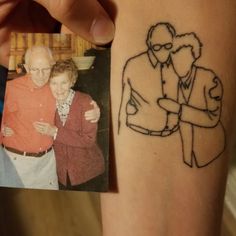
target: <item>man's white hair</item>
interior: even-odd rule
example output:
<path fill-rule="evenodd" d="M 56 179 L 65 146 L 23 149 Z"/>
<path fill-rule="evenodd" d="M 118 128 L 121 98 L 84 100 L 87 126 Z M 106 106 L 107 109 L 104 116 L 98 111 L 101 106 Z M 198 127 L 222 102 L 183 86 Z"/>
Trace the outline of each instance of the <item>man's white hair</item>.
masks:
<path fill-rule="evenodd" d="M 52 53 L 52 51 L 48 47 L 41 45 L 43 46 L 32 46 L 32 47 L 27 49 L 24 57 L 25 63 L 25 64 L 29 65 L 30 59 L 33 53 L 37 53 L 39 52 L 46 53 L 48 56 L 52 64 L 54 64 L 54 59 Z"/>

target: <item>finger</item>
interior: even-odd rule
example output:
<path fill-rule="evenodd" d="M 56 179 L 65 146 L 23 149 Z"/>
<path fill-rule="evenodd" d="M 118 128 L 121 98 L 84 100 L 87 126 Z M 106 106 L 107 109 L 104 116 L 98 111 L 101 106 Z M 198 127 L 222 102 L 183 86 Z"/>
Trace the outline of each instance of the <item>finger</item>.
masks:
<path fill-rule="evenodd" d="M 4 132 L 4 136 L 7 136 L 8 134 L 8 132 L 5 128 Z"/>
<path fill-rule="evenodd" d="M 43 132 L 44 128 L 43 126 L 35 124 L 34 127 L 38 132 Z"/>
<path fill-rule="evenodd" d="M 0 64 L 8 67 L 9 60 L 10 38 L 10 32 L 43 32 L 47 33 L 50 32 L 54 32 L 57 23 L 55 19 L 53 19 L 45 8 L 39 4 L 31 0 L 0 0 L 0 23 L 1 27 L 0 28 Z"/>
<path fill-rule="evenodd" d="M 37 129 L 35 130 L 41 134 L 44 134 L 45 130 L 44 132 L 44 129 L 38 127 L 34 128 Z"/>
<path fill-rule="evenodd" d="M 35 122 L 34 124 L 36 128 L 39 132 L 43 134 L 47 134 L 48 133 L 51 126 L 50 125 L 50 124 L 42 122 Z"/>
<path fill-rule="evenodd" d="M 39 121 L 35 121 L 34 124 L 44 124 L 44 122 Z"/>
<path fill-rule="evenodd" d="M 40 126 L 44 125 L 39 122 L 34 122 L 34 125 L 38 127 L 42 127 Z"/>
<path fill-rule="evenodd" d="M 0 0 L 0 22 L 3 22 L 8 15 L 17 5 L 19 1 L 20 0 Z"/>
<path fill-rule="evenodd" d="M 11 132 L 7 132 L 9 131 L 5 132 L 4 136 L 8 137 L 13 135 L 13 133 Z"/>
<path fill-rule="evenodd" d="M 84 38 L 94 43 L 99 44 L 104 44 L 109 42 L 113 39 L 114 35 L 114 25 L 109 16 L 102 7 L 97 0 L 62 0 L 35 0 L 39 3 L 44 6 L 55 19 L 59 21 L 63 24 L 70 30 Z"/>
<path fill-rule="evenodd" d="M 93 101 L 89 104 L 93 105 L 94 109 L 98 111 L 100 111 L 100 110 L 96 102 L 94 101 Z"/>
<path fill-rule="evenodd" d="M 99 119 L 100 118 L 94 115 L 86 117 L 85 116 L 85 120 L 91 122 L 92 123 L 96 123 Z"/>
<path fill-rule="evenodd" d="M 62 25 L 61 28 L 61 33 L 68 34 L 72 34 L 74 33 L 70 30 L 64 25 Z"/>
<path fill-rule="evenodd" d="M 17 5 L 19 1 L 16 0 L 12 1 L 11 1 L 4 0 L 0 1 L 0 25 L 1 23 L 0 32 L 0 64 L 6 67 L 6 68 L 8 67 L 10 46 L 9 42 L 10 38 L 10 30 L 6 28 L 3 27 L 3 23 L 5 20 L 14 9 Z"/>
<path fill-rule="evenodd" d="M 48 123 L 44 122 L 36 121 L 38 122 L 35 122 L 33 123 L 39 126 L 43 126 L 42 127 L 48 126 Z"/>
<path fill-rule="evenodd" d="M 94 115 L 94 110 L 90 110 L 85 112 L 85 117 L 92 116 Z"/>
<path fill-rule="evenodd" d="M 88 121 L 94 120 L 94 117 L 86 117 L 85 120 Z"/>
<path fill-rule="evenodd" d="M 33 125 L 35 129 L 40 129 L 41 127 L 39 125 L 34 123 Z"/>
<path fill-rule="evenodd" d="M 5 133 L 9 134 L 13 134 L 14 133 L 12 129 L 8 128 L 5 128 Z"/>
<path fill-rule="evenodd" d="M 94 120 L 89 121 L 92 123 L 97 123 L 98 121 L 98 119 L 94 119 Z"/>
<path fill-rule="evenodd" d="M 97 104 L 93 99 L 90 103 L 90 105 L 93 105 L 95 109 L 96 108 L 99 106 Z"/>
<path fill-rule="evenodd" d="M 39 123 L 38 125 L 35 121 L 33 124 L 33 125 L 35 128 L 39 128 Z"/>
<path fill-rule="evenodd" d="M 44 133 L 47 129 L 47 128 L 42 126 L 38 126 L 37 129 L 41 131 L 40 132 Z"/>
<path fill-rule="evenodd" d="M 89 120 L 87 119 L 92 120 L 99 118 L 98 117 L 98 115 L 97 115 L 93 113 L 94 114 L 92 114 L 85 116 L 85 119 Z"/>
<path fill-rule="evenodd" d="M 39 127 L 34 127 L 37 132 L 42 133 L 41 130 L 42 129 L 37 128 Z"/>

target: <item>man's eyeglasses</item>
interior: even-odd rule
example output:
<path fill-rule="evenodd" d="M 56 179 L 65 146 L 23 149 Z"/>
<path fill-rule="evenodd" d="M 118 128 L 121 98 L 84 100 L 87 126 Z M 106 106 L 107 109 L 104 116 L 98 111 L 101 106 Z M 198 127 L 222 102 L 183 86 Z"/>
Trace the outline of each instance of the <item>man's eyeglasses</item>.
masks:
<path fill-rule="evenodd" d="M 167 43 L 165 44 L 161 45 L 163 44 L 157 44 L 151 45 L 152 50 L 155 51 L 159 51 L 163 48 L 165 48 L 167 50 L 171 49 L 173 46 L 173 44 L 171 43 Z"/>
<path fill-rule="evenodd" d="M 44 74 L 49 74 L 51 71 L 51 67 L 47 67 L 49 68 L 40 68 L 42 69 L 36 68 L 30 68 L 30 72 L 34 74 L 39 74 L 40 72 Z"/>

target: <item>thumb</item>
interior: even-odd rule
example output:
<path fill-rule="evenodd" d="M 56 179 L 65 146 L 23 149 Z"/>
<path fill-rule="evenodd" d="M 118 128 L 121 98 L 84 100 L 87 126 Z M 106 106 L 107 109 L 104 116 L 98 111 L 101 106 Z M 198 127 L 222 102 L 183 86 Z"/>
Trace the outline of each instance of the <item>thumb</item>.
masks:
<path fill-rule="evenodd" d="M 67 27 L 68 29 L 89 41 L 96 44 L 105 44 L 109 42 L 113 39 L 114 35 L 114 25 L 110 18 L 103 8 L 97 0 L 38 0 L 34 0 L 46 8 L 51 15 L 57 20 Z"/>

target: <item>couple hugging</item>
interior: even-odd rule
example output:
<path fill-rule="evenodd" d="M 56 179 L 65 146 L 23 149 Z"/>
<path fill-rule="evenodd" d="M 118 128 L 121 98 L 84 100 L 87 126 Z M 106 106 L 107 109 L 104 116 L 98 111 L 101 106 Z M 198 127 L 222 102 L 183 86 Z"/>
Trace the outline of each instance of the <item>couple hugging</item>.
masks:
<path fill-rule="evenodd" d="M 100 116 L 100 110 L 95 102 L 87 94 L 72 90 L 78 76 L 78 70 L 72 59 L 55 61 L 49 48 L 42 46 L 34 46 L 26 51 L 25 58 L 25 67 L 27 74 L 23 76 L 7 82 L 3 117 L 2 122 L 2 131 L 3 135 L 2 148 L 0 154 L 0 186 L 31 188 L 48 189 L 70 189 L 88 181 L 104 172 L 104 160 L 103 155 L 96 142 L 97 128 L 97 122 Z"/>
<path fill-rule="evenodd" d="M 122 81 L 122 95 L 119 113 L 118 132 L 121 133 L 125 126 L 141 134 L 163 138 L 171 149 L 174 142 L 182 144 L 180 156 L 181 155 L 184 163 L 191 167 L 195 166 L 200 167 L 206 166 L 219 157 L 224 150 L 225 146 L 225 137 L 223 125 L 220 121 L 222 107 L 223 87 L 221 81 L 212 70 L 197 65 L 196 62 L 201 56 L 202 44 L 195 33 L 189 33 L 177 35 L 173 26 L 168 23 L 158 23 L 150 28 L 146 40 L 147 50 L 135 56 L 128 59 L 124 67 Z M 209 140 L 214 140 L 216 145 L 213 148 L 209 146 Z M 170 139 L 174 136 L 179 140 Z"/>

